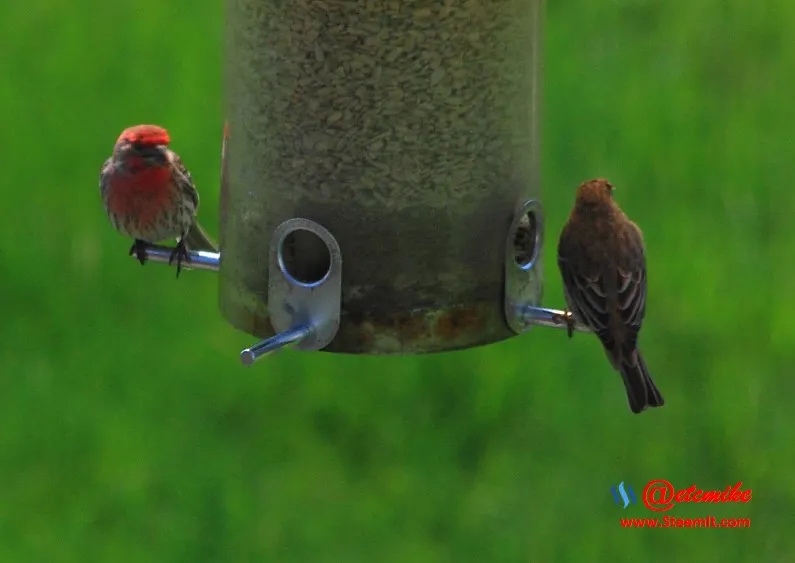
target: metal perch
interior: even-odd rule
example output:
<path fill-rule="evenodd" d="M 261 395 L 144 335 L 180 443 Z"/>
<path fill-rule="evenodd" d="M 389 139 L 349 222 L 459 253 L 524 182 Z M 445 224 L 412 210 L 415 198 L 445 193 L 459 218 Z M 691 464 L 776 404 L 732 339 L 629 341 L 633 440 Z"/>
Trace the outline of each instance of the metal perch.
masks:
<path fill-rule="evenodd" d="M 184 260 L 182 264 L 182 269 L 189 269 L 204 270 L 218 272 L 220 268 L 220 253 L 216 253 L 205 251 L 188 251 L 189 260 Z M 173 248 L 159 245 L 146 245 L 145 250 L 145 255 L 147 262 L 169 265 L 169 261 L 172 255 Z M 176 266 L 176 264 L 171 265 Z"/>
<path fill-rule="evenodd" d="M 276 335 L 242 351 L 240 357 L 243 364 L 247 366 L 251 366 L 259 359 L 291 345 L 299 344 L 303 339 L 310 335 L 313 329 L 312 325 L 304 325 Z"/>

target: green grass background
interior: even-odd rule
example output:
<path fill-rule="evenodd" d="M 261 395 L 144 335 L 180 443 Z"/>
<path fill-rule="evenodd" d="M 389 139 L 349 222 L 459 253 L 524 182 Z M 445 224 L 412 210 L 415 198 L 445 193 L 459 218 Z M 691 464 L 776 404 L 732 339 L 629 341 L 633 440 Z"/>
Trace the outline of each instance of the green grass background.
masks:
<path fill-rule="evenodd" d="M 0 4 L 0 159 L 3 164 L 0 240 L 0 562 L 339 562 L 792 561 L 795 554 L 791 525 L 795 506 L 795 329 L 793 320 L 794 186 L 795 3 L 784 0 L 632 0 L 551 2 L 547 11 L 543 124 L 544 200 L 548 217 L 545 294 L 550 306 L 563 304 L 553 248 L 579 181 L 605 175 L 617 185 L 619 202 L 645 230 L 651 276 L 648 317 L 641 344 L 668 404 L 658 411 L 631 416 L 618 375 L 611 372 L 595 339 L 584 336 L 569 342 L 560 331 L 540 330 L 490 347 L 437 356 L 390 359 L 286 352 L 246 371 L 236 356 L 252 339 L 228 326 L 218 314 L 216 276 L 195 271 L 175 282 L 171 270 L 156 266 L 141 268 L 125 255 L 129 243 L 110 229 L 97 197 L 97 172 L 121 128 L 136 122 L 165 124 L 203 192 L 202 222 L 217 233 L 223 5 L 219 2 L 137 0 L 132 2 L 30 0 Z M 754 491 L 751 504 L 713 507 L 679 506 L 672 514 L 752 517 L 750 530 L 624 530 L 617 518 L 649 514 L 637 505 L 624 510 L 613 503 L 608 487 L 624 479 L 640 492 L 645 482 L 662 477 L 683 486 L 723 487 L 741 480 Z"/>

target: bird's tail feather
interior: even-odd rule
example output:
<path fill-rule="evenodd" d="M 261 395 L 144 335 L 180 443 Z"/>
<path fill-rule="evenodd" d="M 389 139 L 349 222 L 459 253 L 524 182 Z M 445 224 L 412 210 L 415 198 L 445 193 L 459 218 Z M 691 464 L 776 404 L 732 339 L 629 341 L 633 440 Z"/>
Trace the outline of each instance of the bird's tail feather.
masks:
<path fill-rule="evenodd" d="M 212 239 L 202 228 L 197 222 L 194 222 L 190 229 L 184 238 L 186 246 L 190 250 L 198 251 L 200 250 L 218 253 L 217 244 Z"/>
<path fill-rule="evenodd" d="M 620 365 L 620 370 L 625 387 L 630 407 L 633 413 L 639 413 L 648 407 L 660 407 L 664 405 L 664 399 L 652 379 L 641 353 L 638 350 L 635 354 L 631 354 Z"/>

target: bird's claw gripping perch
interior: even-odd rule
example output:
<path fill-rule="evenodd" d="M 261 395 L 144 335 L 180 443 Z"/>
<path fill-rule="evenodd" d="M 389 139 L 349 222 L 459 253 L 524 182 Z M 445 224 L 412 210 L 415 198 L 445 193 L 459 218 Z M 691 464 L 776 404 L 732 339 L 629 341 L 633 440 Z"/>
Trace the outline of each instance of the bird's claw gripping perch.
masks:
<path fill-rule="evenodd" d="M 566 326 L 567 335 L 569 339 L 571 339 L 578 323 L 569 309 L 565 309 L 562 315 L 559 316 L 560 323 Z"/>
<path fill-rule="evenodd" d="M 143 240 L 136 239 L 130 249 L 129 254 L 130 256 L 134 256 L 139 261 L 141 265 L 145 265 L 147 260 L 146 249 L 147 244 Z"/>
<path fill-rule="evenodd" d="M 182 270 L 182 263 L 191 263 L 191 258 L 189 254 L 183 237 L 176 245 L 169 256 L 168 265 L 171 266 L 175 260 L 176 262 L 176 277 L 178 278 Z"/>

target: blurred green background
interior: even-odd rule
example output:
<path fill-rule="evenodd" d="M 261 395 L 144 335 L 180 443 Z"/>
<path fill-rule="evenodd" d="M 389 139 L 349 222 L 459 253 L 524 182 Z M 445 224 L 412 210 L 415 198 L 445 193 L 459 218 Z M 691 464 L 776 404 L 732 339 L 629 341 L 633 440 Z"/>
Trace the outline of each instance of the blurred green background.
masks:
<path fill-rule="evenodd" d="M 548 215 L 545 267 L 547 304 L 563 304 L 553 249 L 578 183 L 602 175 L 617 184 L 617 200 L 645 230 L 651 275 L 649 308 L 641 345 L 668 405 L 633 417 L 618 376 L 610 370 L 596 340 L 584 336 L 569 342 L 560 331 L 540 330 L 494 346 L 439 356 L 389 359 L 286 352 L 246 371 L 236 356 L 252 339 L 231 329 L 217 313 L 216 276 L 195 271 L 174 282 L 173 271 L 157 266 L 142 268 L 125 255 L 130 243 L 111 230 L 98 201 L 97 172 L 122 127 L 143 121 L 164 124 L 202 191 L 202 222 L 216 233 L 221 116 L 222 2 L 64 2 L 30 0 L 0 5 L 0 156 L 5 167 L 0 245 L 3 286 L 0 331 L 0 560 L 12 562 L 355 562 L 700 561 L 785 561 L 794 559 L 795 457 L 795 328 L 792 321 L 795 238 L 794 146 L 795 4 L 782 0 L 755 2 L 716 0 L 553 1 L 547 9 L 544 100 L 544 199 Z M 638 493 L 651 478 L 718 489 L 742 480 L 754 493 L 749 505 L 677 506 L 671 515 L 752 517 L 748 530 L 625 530 L 618 517 L 650 515 L 644 508 L 615 506 L 608 488 L 624 479 Z"/>

